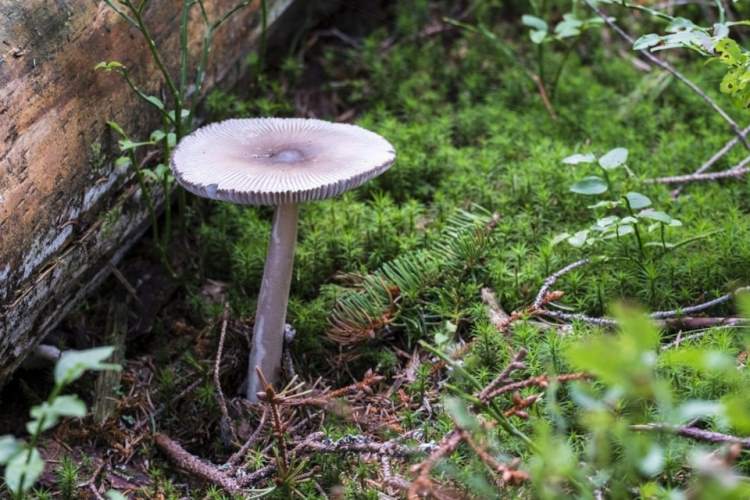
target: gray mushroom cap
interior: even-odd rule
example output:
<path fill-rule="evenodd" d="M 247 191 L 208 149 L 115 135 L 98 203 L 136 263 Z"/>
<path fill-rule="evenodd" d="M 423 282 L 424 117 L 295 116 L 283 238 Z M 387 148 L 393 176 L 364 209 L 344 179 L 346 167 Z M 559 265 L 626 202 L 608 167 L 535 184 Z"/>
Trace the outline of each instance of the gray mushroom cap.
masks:
<path fill-rule="evenodd" d="M 259 118 L 255 119 L 231 119 L 199 128 L 181 141 L 173 154 L 171 165 L 176 179 L 186 190 L 203 197 L 247 205 L 277 205 L 309 201 L 333 197 L 358 186 L 388 169 L 396 158 L 393 146 L 381 136 L 357 126 L 312 119 L 288 118 Z"/>

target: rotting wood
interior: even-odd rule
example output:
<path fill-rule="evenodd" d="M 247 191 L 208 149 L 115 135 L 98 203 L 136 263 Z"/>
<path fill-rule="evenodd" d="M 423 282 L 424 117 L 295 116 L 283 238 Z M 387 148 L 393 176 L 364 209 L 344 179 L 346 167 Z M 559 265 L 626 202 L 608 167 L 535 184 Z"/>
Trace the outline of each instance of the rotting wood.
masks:
<path fill-rule="evenodd" d="M 134 79 L 148 91 L 160 95 L 155 83 L 161 81 L 141 37 L 103 3 L 78 0 L 62 2 L 0 0 L 0 209 L 0 383 L 79 300 L 104 279 L 110 271 L 107 262 L 116 263 L 145 230 L 146 213 L 130 173 L 116 169 L 112 163 L 114 141 L 105 123 L 114 118 L 137 137 L 158 124 L 158 117 L 142 105 L 117 76 L 93 71 L 94 65 L 103 60 L 119 60 L 130 67 Z M 242 58 L 254 45 L 260 33 L 259 1 L 254 2 L 228 21 L 216 35 L 206 87 L 236 81 L 246 68 Z M 172 55 L 177 47 L 180 0 L 153 2 L 145 16 L 159 45 Z M 269 26 L 290 7 L 294 0 L 269 0 Z M 190 51 L 197 51 L 202 31 L 196 8 L 190 30 Z M 212 17 L 234 5 L 236 0 L 218 0 L 207 3 Z M 169 57 L 172 71 L 177 59 Z"/>

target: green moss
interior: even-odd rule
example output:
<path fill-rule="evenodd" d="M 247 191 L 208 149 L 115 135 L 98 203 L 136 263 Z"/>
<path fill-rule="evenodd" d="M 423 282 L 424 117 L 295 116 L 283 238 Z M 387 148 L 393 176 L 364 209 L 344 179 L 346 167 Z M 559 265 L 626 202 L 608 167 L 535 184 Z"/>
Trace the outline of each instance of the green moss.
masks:
<path fill-rule="evenodd" d="M 558 373 L 573 370 L 565 354 L 576 341 L 605 337 L 602 331 L 575 323 L 563 336 L 520 321 L 510 337 L 502 337 L 486 319 L 479 291 L 490 286 L 507 312 L 528 307 L 546 275 L 584 256 L 599 255 L 609 259 L 566 274 L 554 287 L 566 292 L 560 303 L 576 311 L 598 316 L 607 314 L 609 304 L 623 300 L 640 303 L 650 310 L 669 309 L 716 297 L 750 281 L 750 223 L 747 181 L 690 185 L 681 197 L 673 201 L 668 187 L 645 183 L 643 179 L 692 171 L 732 136 L 725 123 L 680 82 L 658 81 L 598 45 L 596 35 L 589 35 L 586 51 L 573 52 L 553 102 L 558 119 L 552 120 L 526 73 L 482 37 L 465 31 L 396 45 L 384 55 L 381 44 L 389 34 L 382 30 L 365 39 L 360 49 L 329 48 L 322 56 L 326 80 L 344 82 L 336 96 L 347 106 L 361 111 L 356 122 L 385 136 L 396 148 L 399 157 L 392 170 L 345 197 L 303 206 L 288 319 L 299 332 L 292 350 L 300 369 L 313 374 L 334 366 L 338 347 L 326 339 L 331 313 L 341 298 L 362 288 L 364 276 L 383 276 L 390 265 L 456 244 L 455 259 L 438 258 L 438 280 L 413 280 L 413 287 L 400 286 L 393 322 L 372 332 L 371 339 L 355 348 L 356 357 L 341 380 L 374 367 L 387 375 L 400 365 L 394 346 L 410 353 L 418 339 L 450 346 L 459 341 L 475 340 L 462 362 L 481 383 L 489 383 L 521 345 L 529 349 L 527 374 Z M 500 429 L 490 433 L 503 453 L 528 459 L 535 495 L 553 497 L 572 493 L 574 483 L 588 480 L 578 468 L 579 460 L 601 460 L 603 470 L 629 453 L 637 455 L 645 444 L 624 431 L 625 420 L 585 422 L 580 408 L 587 395 L 583 389 L 555 386 L 544 393 L 544 401 L 530 409 L 531 419 L 516 424 L 540 446 L 534 453 Z M 613 174 L 615 192 L 640 191 L 684 224 L 667 235 L 675 240 L 716 231 L 710 236 L 647 262 L 644 270 L 626 259 L 636 251 L 633 241 L 612 242 L 583 250 L 551 242 L 557 234 L 586 228 L 599 216 L 588 207 L 598 199 L 572 194 L 568 188 L 579 178 L 596 172 L 591 167 L 563 165 L 560 160 L 575 152 L 603 153 L 615 147 L 627 147 L 632 175 Z M 231 304 L 239 314 L 252 316 L 265 256 L 271 211 L 219 204 L 199 231 L 207 276 L 231 282 Z M 747 376 L 728 381 L 720 374 L 707 375 L 666 361 L 659 369 L 669 382 L 674 400 L 716 399 L 737 389 Z M 484 240 L 463 244 L 443 231 L 458 208 L 485 214 L 477 205 L 501 217 Z M 482 464 L 464 449 L 442 469 L 448 476 L 480 492 L 487 488 Z M 372 493 L 355 481 L 329 472 L 357 469 L 344 458 L 315 457 L 325 470 L 323 484 L 344 484 L 347 496 L 365 498 Z M 686 483 L 678 478 L 690 449 L 682 441 L 664 437 L 664 473 L 671 488 Z M 426 439 L 440 439 L 454 424 L 439 408 L 426 426 L 422 412 L 404 412 L 401 423 L 404 428 L 423 428 Z M 685 61 L 680 67 L 723 105 L 730 105 L 714 86 L 719 69 Z M 212 107 L 217 114 L 254 115 L 261 105 L 224 94 L 214 94 Z M 732 329 L 706 336 L 699 346 L 734 355 L 743 348 Z M 434 388 L 434 374 L 424 364 L 404 390 L 419 401 Z M 397 16 L 396 32 L 409 34 L 423 21 L 425 2 Z M 614 458 L 591 457 L 590 429 L 602 429 L 603 422 L 613 428 L 594 437 L 610 444 Z M 623 483 L 643 481 L 638 472 L 623 466 L 614 494 L 625 493 Z M 739 148 L 715 167 L 724 169 L 743 158 Z M 291 99 L 281 87 L 261 89 L 261 95 Z M 472 393 L 470 382 L 452 373 L 450 383 Z M 329 434 L 342 435 L 350 430 L 334 417 Z M 499 23 L 492 27 L 499 34 L 516 35 L 514 27 Z M 732 303 L 710 311 L 717 315 L 734 314 Z M 550 65 L 560 61 L 562 54 L 548 53 Z M 658 242 L 658 232 L 645 235 L 647 241 Z M 512 393 L 499 400 L 509 406 Z M 519 53 L 531 50 L 519 41 Z M 602 397 L 599 386 L 590 396 Z M 299 77 L 298 67 L 288 72 Z"/>

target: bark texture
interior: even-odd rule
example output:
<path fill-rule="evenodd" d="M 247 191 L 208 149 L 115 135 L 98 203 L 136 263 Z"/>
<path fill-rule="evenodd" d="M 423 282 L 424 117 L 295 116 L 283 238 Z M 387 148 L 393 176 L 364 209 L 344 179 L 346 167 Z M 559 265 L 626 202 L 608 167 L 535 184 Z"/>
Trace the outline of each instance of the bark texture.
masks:
<path fill-rule="evenodd" d="M 135 81 L 150 93 L 161 96 L 160 77 L 141 36 L 101 2 L 90 0 L 0 0 L 0 223 L 0 383 L 13 371 L 24 357 L 84 295 L 109 274 L 108 262 L 116 262 L 146 228 L 146 209 L 130 173 L 114 168 L 112 161 L 118 147 L 105 122 L 115 120 L 137 139 L 160 123 L 157 115 L 136 99 L 119 76 L 92 70 L 102 60 L 117 60 L 129 67 Z M 244 71 L 243 56 L 254 46 L 260 35 L 260 0 L 256 1 L 225 23 L 216 34 L 206 87 L 236 80 Z M 176 75 L 181 0 L 151 0 L 145 17 L 172 71 Z M 193 9 L 190 33 L 191 50 L 195 56 L 203 32 L 197 7 Z M 268 0 L 270 26 L 295 0 Z M 232 7 L 238 0 L 205 0 L 211 16 L 216 16 Z"/>

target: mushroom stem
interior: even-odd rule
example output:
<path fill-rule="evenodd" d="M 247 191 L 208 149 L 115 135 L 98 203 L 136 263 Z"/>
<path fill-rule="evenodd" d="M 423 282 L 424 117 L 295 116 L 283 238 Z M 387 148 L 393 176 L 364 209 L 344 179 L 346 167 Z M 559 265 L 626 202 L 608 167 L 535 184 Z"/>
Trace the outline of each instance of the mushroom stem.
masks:
<path fill-rule="evenodd" d="M 249 358 L 247 381 L 247 399 L 254 403 L 258 401 L 257 393 L 263 389 L 256 370 L 258 366 L 268 382 L 274 384 L 278 381 L 280 373 L 286 315 L 293 265 L 297 234 L 298 208 L 296 204 L 277 205 L 274 216 L 272 230 L 258 302 L 251 350 Z"/>

